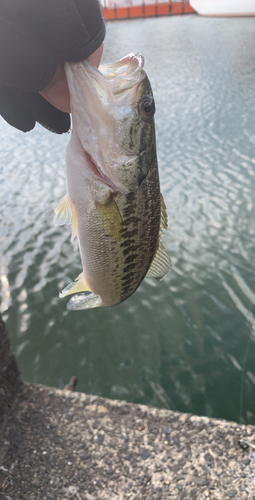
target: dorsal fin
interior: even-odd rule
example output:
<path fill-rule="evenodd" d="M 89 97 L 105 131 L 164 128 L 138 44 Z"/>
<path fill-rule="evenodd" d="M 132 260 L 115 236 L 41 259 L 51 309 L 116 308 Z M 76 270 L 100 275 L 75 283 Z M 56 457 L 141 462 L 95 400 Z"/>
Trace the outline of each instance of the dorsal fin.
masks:
<path fill-rule="evenodd" d="M 158 249 L 154 257 L 148 272 L 146 276 L 149 277 L 153 277 L 158 280 L 160 280 L 168 273 L 171 268 L 171 260 L 161 242 L 160 241 L 158 248 Z"/>
<path fill-rule="evenodd" d="M 171 268 L 171 261 L 170 257 L 167 253 L 161 242 L 161 238 L 167 229 L 168 225 L 168 219 L 166 207 L 162 193 L 161 194 L 161 209 L 160 232 L 160 237 L 159 241 L 158 248 L 146 276 L 149 277 L 153 277 L 158 280 L 160 280 L 168 273 Z"/>
<path fill-rule="evenodd" d="M 160 228 L 160 232 L 162 233 L 167 230 L 168 226 L 168 219 L 166 206 L 164 200 L 162 193 L 161 194 L 161 215 Z"/>

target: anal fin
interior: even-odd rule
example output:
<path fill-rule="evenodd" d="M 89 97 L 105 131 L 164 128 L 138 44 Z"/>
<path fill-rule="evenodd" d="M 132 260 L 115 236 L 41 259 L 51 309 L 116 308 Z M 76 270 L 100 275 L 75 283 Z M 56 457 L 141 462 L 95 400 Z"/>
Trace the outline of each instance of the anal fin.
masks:
<path fill-rule="evenodd" d="M 91 291 L 90 288 L 86 282 L 84 276 L 82 272 L 76 279 L 75 282 L 73 282 L 66 286 L 59 295 L 60 298 L 62 298 L 68 295 L 75 293 L 83 292 L 87 291 Z"/>

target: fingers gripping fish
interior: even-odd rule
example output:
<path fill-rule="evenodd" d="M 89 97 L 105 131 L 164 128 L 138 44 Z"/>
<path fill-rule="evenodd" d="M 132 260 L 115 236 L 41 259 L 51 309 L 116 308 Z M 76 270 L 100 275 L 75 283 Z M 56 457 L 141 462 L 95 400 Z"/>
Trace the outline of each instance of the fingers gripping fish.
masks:
<path fill-rule="evenodd" d="M 77 237 L 80 251 L 83 271 L 74 282 L 70 284 L 61 292 L 60 297 L 75 293 L 68 303 L 68 309 L 77 310 L 103 306 L 112 306 L 125 300 L 136 290 L 146 275 L 160 280 L 170 269 L 172 263 L 161 242 L 162 235 L 167 228 L 167 214 L 163 198 L 160 192 L 155 139 L 154 118 L 155 106 L 150 83 L 143 69 L 144 61 L 142 55 L 133 53 L 116 62 L 100 67 L 100 71 L 87 61 L 72 64 L 66 62 L 65 69 L 70 93 L 73 128 L 66 152 L 67 195 L 62 199 L 55 211 L 55 224 L 72 223 L 72 241 Z"/>

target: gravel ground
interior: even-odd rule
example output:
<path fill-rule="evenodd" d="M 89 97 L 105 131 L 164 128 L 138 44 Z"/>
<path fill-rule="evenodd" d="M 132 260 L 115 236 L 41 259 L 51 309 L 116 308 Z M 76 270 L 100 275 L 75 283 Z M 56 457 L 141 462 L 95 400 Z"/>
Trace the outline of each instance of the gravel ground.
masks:
<path fill-rule="evenodd" d="M 239 440 L 244 440 L 251 444 L 255 444 L 255 428 L 223 421 L 104 399 L 93 396 L 36 385 L 25 384 L 6 409 L 0 431 L 0 499 L 9 500 L 70 500 L 115 500 L 130 499 L 134 500 L 193 499 L 255 499 L 255 449 Z"/>

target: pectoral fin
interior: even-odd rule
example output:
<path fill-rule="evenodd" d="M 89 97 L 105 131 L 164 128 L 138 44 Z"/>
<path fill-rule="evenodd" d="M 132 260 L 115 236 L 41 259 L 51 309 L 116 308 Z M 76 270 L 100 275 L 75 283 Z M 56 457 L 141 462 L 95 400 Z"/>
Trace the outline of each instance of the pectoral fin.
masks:
<path fill-rule="evenodd" d="M 103 225 L 105 229 L 115 241 L 120 242 L 122 237 L 122 218 L 115 200 L 111 197 L 106 203 L 96 203 L 97 210 L 99 214 Z"/>
<path fill-rule="evenodd" d="M 71 224 L 72 222 L 72 211 L 71 204 L 69 200 L 67 193 L 61 200 L 58 205 L 55 209 L 54 211 L 55 215 L 54 218 L 54 222 L 55 226 L 57 226 L 67 224 Z"/>
<path fill-rule="evenodd" d="M 88 294 L 82 293 L 83 294 L 76 295 L 71 298 L 67 305 L 67 309 L 72 311 L 79 310 L 89 309 L 99 307 L 102 305 L 102 301 L 100 296 L 93 293 Z"/>
<path fill-rule="evenodd" d="M 149 277 L 153 277 L 158 280 L 161 280 L 169 271 L 171 267 L 171 260 L 165 249 L 162 244 L 163 243 L 159 243 L 159 246 L 155 256 L 152 262 L 148 272 L 146 276 Z"/>
<path fill-rule="evenodd" d="M 71 241 L 73 242 L 77 234 L 78 221 L 77 220 L 77 211 L 75 205 L 71 203 L 67 194 L 61 199 L 61 200 L 57 207 L 55 208 L 54 213 L 55 211 L 54 222 L 55 226 L 57 226 L 67 224 L 72 224 L 72 232 Z"/>
<path fill-rule="evenodd" d="M 59 295 L 60 298 L 62 298 L 68 295 L 75 293 L 87 291 L 90 291 L 90 288 L 86 282 L 84 276 L 82 272 L 77 278 L 76 280 L 65 287 Z"/>

